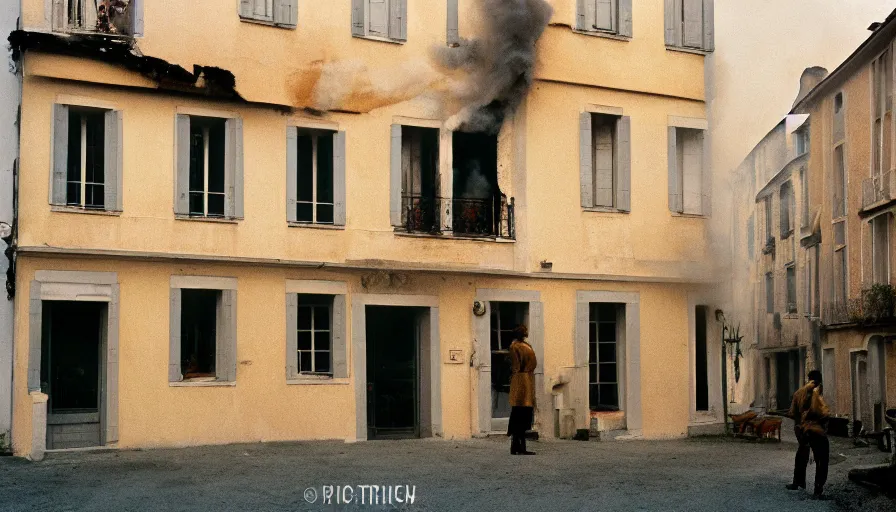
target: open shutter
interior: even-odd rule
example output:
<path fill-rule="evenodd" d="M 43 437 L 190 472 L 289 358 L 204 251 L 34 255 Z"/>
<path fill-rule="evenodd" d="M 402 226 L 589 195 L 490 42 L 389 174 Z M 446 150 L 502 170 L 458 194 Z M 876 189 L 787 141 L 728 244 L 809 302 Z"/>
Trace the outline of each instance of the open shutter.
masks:
<path fill-rule="evenodd" d="M 487 433 L 491 431 L 492 407 L 491 391 L 492 387 L 490 345 L 491 347 L 490 330 L 491 309 L 498 303 L 483 301 L 477 298 L 475 300 L 486 305 L 486 313 L 481 316 L 473 316 L 473 324 L 474 350 L 471 356 L 474 367 L 477 371 L 477 403 L 478 429 L 480 433 Z"/>
<path fill-rule="evenodd" d="M 703 0 L 703 22 L 704 26 L 703 33 L 703 50 L 710 52 L 714 51 L 714 0 Z"/>
<path fill-rule="evenodd" d="M 236 290 L 221 290 L 221 302 L 220 319 L 217 343 L 220 344 L 217 351 L 216 372 L 218 380 L 232 382 L 236 380 L 237 352 Z"/>
<path fill-rule="evenodd" d="M 618 0 L 618 8 L 617 6 L 619 23 L 618 30 L 618 35 L 626 37 L 633 37 L 633 25 L 632 0 Z"/>
<path fill-rule="evenodd" d="M 833 128 L 833 141 L 835 145 L 845 138 L 845 131 L 844 116 L 846 105 L 845 103 L 846 99 L 845 94 L 841 92 L 838 95 L 841 100 L 838 111 L 837 104 L 837 96 L 835 96 L 834 103 Z"/>
<path fill-rule="evenodd" d="M 53 30 L 60 31 L 67 29 L 66 5 L 65 0 L 52 0 L 52 4 L 51 21 Z"/>
<path fill-rule="evenodd" d="M 176 149 L 177 153 L 176 160 L 175 194 L 175 213 L 181 215 L 189 215 L 189 182 L 190 160 L 190 119 L 188 115 L 178 114 L 176 117 Z"/>
<path fill-rule="evenodd" d="M 286 173 L 286 194 L 287 222 L 297 222 L 297 188 L 298 150 L 297 145 L 298 129 L 290 125 L 287 129 L 287 150 Z"/>
<path fill-rule="evenodd" d="M 334 158 L 333 167 L 333 186 L 334 208 L 334 225 L 343 227 L 346 223 L 346 179 L 345 175 L 346 163 L 346 131 L 340 131 L 334 134 L 333 141 L 334 146 L 333 151 Z"/>
<path fill-rule="evenodd" d="M 366 23 L 367 35 L 379 37 L 388 37 L 389 35 L 391 12 L 388 0 L 365 0 L 366 16 Z"/>
<path fill-rule="evenodd" d="M 119 436 L 118 394 L 119 384 L 119 345 L 120 323 L 120 285 L 115 283 L 112 287 L 112 292 L 108 306 L 108 314 L 106 326 L 107 334 L 107 352 L 105 364 L 106 380 L 104 384 L 105 390 L 105 435 L 104 440 L 106 444 L 117 443 Z"/>
<path fill-rule="evenodd" d="M 366 32 L 365 29 L 365 0 L 352 0 L 352 36 L 364 36 Z"/>
<path fill-rule="evenodd" d="M 275 0 L 274 15 L 274 23 L 281 26 L 294 27 L 297 25 L 297 0 Z"/>
<path fill-rule="evenodd" d="M 169 382 L 179 382 L 183 380 L 180 366 L 181 350 L 181 289 L 177 288 L 170 288 L 170 305 L 169 328 L 170 333 L 169 354 L 169 374 L 168 378 Z"/>
<path fill-rule="evenodd" d="M 596 0 L 596 6 L 594 28 L 599 30 L 614 31 L 615 27 L 616 17 L 615 6 L 616 0 Z"/>
<path fill-rule="evenodd" d="M 297 319 L 298 297 L 296 293 L 286 293 L 286 379 L 295 379 L 298 375 L 297 328 Z"/>
<path fill-rule="evenodd" d="M 243 161 L 243 137 L 242 120 L 238 118 L 226 120 L 225 155 L 226 164 L 225 189 L 227 193 L 227 206 L 226 217 L 242 219 L 244 215 L 244 195 L 243 184 L 244 180 Z"/>
<path fill-rule="evenodd" d="M 390 217 L 392 226 L 400 226 L 402 214 L 401 209 L 402 200 L 401 195 L 401 183 L 402 171 L 401 166 L 402 144 L 402 126 L 394 123 L 391 127 L 391 151 L 390 174 Z"/>
<path fill-rule="evenodd" d="M 616 173 L 617 177 L 616 196 L 616 209 L 627 212 L 631 210 L 631 119 L 627 115 L 619 119 L 616 124 Z"/>
<path fill-rule="evenodd" d="M 390 7 L 389 26 L 389 37 L 396 40 L 407 41 L 407 0 L 390 0 L 389 7 Z"/>
<path fill-rule="evenodd" d="M 246 18 L 254 18 L 254 13 L 253 4 L 254 0 L 240 0 L 240 16 Z"/>
<path fill-rule="evenodd" d="M 580 368 L 587 368 L 589 361 L 589 350 L 590 338 L 589 334 L 590 312 L 590 304 L 587 302 L 577 302 L 576 307 L 575 330 L 574 361 L 574 366 Z"/>
<path fill-rule="evenodd" d="M 122 148 L 122 112 L 113 110 L 105 112 L 104 169 L 104 206 L 106 211 L 121 211 L 121 199 L 123 159 Z"/>
<path fill-rule="evenodd" d="M 42 330 L 42 323 L 46 320 L 42 314 L 41 283 L 33 279 L 30 284 L 29 307 L 29 326 L 31 341 L 28 348 L 28 358 L 27 381 L 28 391 L 41 391 L 41 344 L 36 335 L 36 331 Z"/>
<path fill-rule="evenodd" d="M 594 186 L 593 206 L 610 208 L 614 207 L 614 188 L 615 174 L 614 170 L 616 163 L 614 157 L 614 148 L 615 126 L 618 119 L 613 118 L 612 123 L 602 122 L 592 127 L 593 173 Z"/>
<path fill-rule="evenodd" d="M 712 170 L 710 150 L 704 131 L 700 131 L 698 138 L 702 152 L 702 187 L 701 191 L 702 197 L 702 215 L 709 217 L 712 215 L 712 193 L 713 189 L 712 176 Z M 791 216 L 795 213 L 791 211 Z"/>
<path fill-rule="evenodd" d="M 681 31 L 680 4 L 681 0 L 665 0 L 665 44 L 668 46 L 680 46 L 681 37 L 680 36 Z"/>
<path fill-rule="evenodd" d="M 669 209 L 673 212 L 681 213 L 683 209 L 682 184 L 682 180 L 681 173 L 678 167 L 677 128 L 673 127 L 668 127 L 668 181 Z"/>
<path fill-rule="evenodd" d="M 703 37 L 703 0 L 682 0 L 684 8 L 684 21 L 683 25 L 684 29 L 683 36 L 683 47 L 702 49 L 704 44 Z"/>
<path fill-rule="evenodd" d="M 592 133 L 592 114 L 588 112 L 580 114 L 580 186 L 581 206 L 587 208 L 594 207 L 593 160 Z"/>
<path fill-rule="evenodd" d="M 586 30 L 588 26 L 586 19 L 586 4 L 589 0 L 577 0 L 576 15 L 576 29 L 581 30 Z"/>
<path fill-rule="evenodd" d="M 67 193 L 66 193 L 67 181 L 68 145 L 69 131 L 69 107 L 66 105 L 54 104 L 54 139 L 52 181 L 51 188 L 51 204 L 56 205 L 65 205 L 67 200 Z"/>
<path fill-rule="evenodd" d="M 458 0 L 448 0 L 447 11 L 447 44 L 450 46 L 456 46 L 460 43 L 459 32 L 459 23 Z"/>
<path fill-rule="evenodd" d="M 348 378 L 347 342 L 346 337 L 346 299 L 345 295 L 335 295 L 333 299 L 332 328 L 333 346 L 333 374 L 334 378 Z"/>
<path fill-rule="evenodd" d="M 132 0 L 131 6 L 133 19 L 133 28 L 132 32 L 134 36 L 144 36 L 144 4 L 145 0 Z"/>

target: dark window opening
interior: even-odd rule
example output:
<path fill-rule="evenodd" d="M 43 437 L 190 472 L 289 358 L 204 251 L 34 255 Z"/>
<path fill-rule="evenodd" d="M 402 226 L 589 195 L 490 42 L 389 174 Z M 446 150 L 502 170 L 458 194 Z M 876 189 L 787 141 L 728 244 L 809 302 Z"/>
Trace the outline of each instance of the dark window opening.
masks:
<path fill-rule="evenodd" d="M 440 232 L 440 214 L 442 207 L 438 194 L 439 184 L 439 129 L 402 126 L 402 222 L 409 231 L 426 232 Z"/>
<path fill-rule="evenodd" d="M 796 278 L 795 267 L 791 265 L 786 268 L 787 303 L 787 314 L 793 314 L 797 313 L 796 294 Z"/>
<path fill-rule="evenodd" d="M 770 272 L 766 274 L 765 279 L 766 305 L 766 313 L 775 313 L 774 296 L 774 275 Z"/>
<path fill-rule="evenodd" d="M 594 303 L 590 305 L 589 318 L 589 406 L 592 411 L 616 411 L 620 410 L 619 385 L 619 356 L 621 352 L 618 324 L 620 313 L 624 305 L 608 303 Z"/>
<path fill-rule="evenodd" d="M 518 326 L 527 323 L 528 303 L 504 302 L 490 302 L 490 327 L 492 394 L 492 418 L 506 418 L 510 416 L 509 394 L 511 371 L 511 366 L 509 354 L 509 347 L 513 340 L 513 330 Z"/>
<path fill-rule="evenodd" d="M 334 138 L 335 132 L 319 130 L 300 130 L 298 134 L 296 196 L 297 200 L 296 209 L 296 221 L 305 223 L 334 224 Z"/>
<path fill-rule="evenodd" d="M 181 314 L 181 371 L 184 379 L 212 377 L 216 376 L 217 333 L 218 308 L 221 301 L 222 292 L 218 290 L 182 289 L 181 294 L 182 309 Z"/>
<path fill-rule="evenodd" d="M 68 27 L 73 30 L 86 31 L 116 35 L 132 35 L 134 22 L 133 6 L 136 0 L 67 0 Z"/>
<path fill-rule="evenodd" d="M 190 119 L 190 156 L 189 201 L 190 216 L 224 217 L 226 197 L 225 186 L 225 119 L 194 117 Z"/>
<path fill-rule="evenodd" d="M 101 353 L 103 346 L 103 317 L 107 307 L 106 303 L 90 302 L 44 301 L 42 307 L 41 390 L 49 396 L 48 409 L 49 414 L 98 412 L 99 407 Z"/>
<path fill-rule="evenodd" d="M 496 134 L 456 132 L 453 135 L 453 165 L 454 169 L 453 196 L 453 231 L 458 234 L 468 235 L 495 236 L 501 233 L 501 222 L 503 214 L 503 205 L 506 201 L 498 186 L 497 173 L 497 152 L 498 138 Z"/>
<path fill-rule="evenodd" d="M 68 123 L 69 127 L 68 140 L 66 205 L 95 209 L 103 209 L 105 205 L 104 192 L 105 163 L 104 158 L 105 146 L 105 111 L 93 109 L 78 109 L 70 108 Z"/>
<path fill-rule="evenodd" d="M 298 294 L 297 323 L 297 347 L 298 367 L 301 374 L 309 374 L 332 375 L 332 315 L 333 295 L 314 295 Z"/>
<path fill-rule="evenodd" d="M 707 331 L 707 306 L 697 306 L 695 312 L 695 333 L 696 337 L 695 350 L 696 402 L 696 411 L 709 411 L 709 377 L 708 354 Z"/>

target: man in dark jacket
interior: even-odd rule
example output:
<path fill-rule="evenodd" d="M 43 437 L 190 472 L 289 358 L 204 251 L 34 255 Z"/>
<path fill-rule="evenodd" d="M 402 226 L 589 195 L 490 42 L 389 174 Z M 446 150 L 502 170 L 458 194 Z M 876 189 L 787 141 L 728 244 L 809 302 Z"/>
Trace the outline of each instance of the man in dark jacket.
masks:
<path fill-rule="evenodd" d="M 796 455 L 793 482 L 785 487 L 790 490 L 796 490 L 800 488 L 806 488 L 806 473 L 810 449 L 814 456 L 816 467 L 814 493 L 816 497 L 823 497 L 823 489 L 827 478 L 830 447 L 826 432 L 829 410 L 822 397 L 822 375 L 818 370 L 809 371 L 809 382 L 794 394 L 791 407 L 788 416 L 795 421 L 794 429 L 799 445 Z"/>

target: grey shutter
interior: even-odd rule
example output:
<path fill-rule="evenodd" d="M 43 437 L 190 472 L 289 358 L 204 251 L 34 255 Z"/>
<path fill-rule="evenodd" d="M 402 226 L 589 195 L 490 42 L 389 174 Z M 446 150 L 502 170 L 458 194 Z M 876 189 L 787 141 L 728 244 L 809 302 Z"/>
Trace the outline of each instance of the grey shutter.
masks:
<path fill-rule="evenodd" d="M 238 118 L 227 119 L 225 147 L 226 173 L 225 179 L 227 196 L 227 210 L 226 215 L 231 218 L 243 219 L 244 215 L 244 194 L 243 133 L 242 120 Z"/>
<path fill-rule="evenodd" d="M 490 322 L 491 308 L 497 306 L 495 302 L 482 301 L 478 298 L 474 300 L 485 303 L 486 309 L 486 315 L 473 318 L 474 350 L 472 355 L 474 366 L 478 371 L 477 388 L 477 403 L 478 425 L 479 433 L 487 433 L 491 431 L 491 422 L 492 406 L 491 391 L 492 387 L 490 345 L 491 347 L 490 332 Z"/>
<path fill-rule="evenodd" d="M 297 0 L 274 0 L 275 4 L 274 11 L 274 20 L 275 24 L 283 26 L 294 27 L 297 25 Z"/>
<path fill-rule="evenodd" d="M 704 44 L 703 37 L 703 0 L 682 0 L 684 8 L 684 16 L 682 45 L 689 48 L 695 48 L 702 49 Z"/>
<path fill-rule="evenodd" d="M 584 368 L 588 366 L 589 349 L 590 339 L 589 331 L 590 313 L 590 304 L 587 302 L 577 302 L 576 307 L 575 330 L 574 361 L 574 366 Z"/>
<path fill-rule="evenodd" d="M 681 29 L 680 6 L 680 0 L 665 0 L 665 44 L 668 46 L 680 46 L 681 37 L 680 36 Z"/>
<path fill-rule="evenodd" d="M 248 18 L 254 18 L 253 0 L 240 0 L 240 11 L 239 13 L 241 17 Z"/>
<path fill-rule="evenodd" d="M 714 43 L 714 0 L 703 0 L 703 21 L 704 25 L 703 34 L 703 49 L 706 51 L 711 52 L 715 50 Z"/>
<path fill-rule="evenodd" d="M 673 212 L 681 213 L 683 209 L 683 204 L 681 174 L 678 165 L 677 132 L 677 128 L 673 127 L 669 127 L 668 132 L 668 181 L 669 209 Z"/>
<path fill-rule="evenodd" d="M 41 285 L 39 281 L 33 280 L 30 285 L 29 308 L 29 338 L 27 379 L 28 391 L 41 391 L 41 365 L 42 351 L 41 334 L 44 320 L 42 312 Z"/>
<path fill-rule="evenodd" d="M 132 32 L 134 36 L 144 36 L 144 4 L 145 0 L 136 0 L 136 4 L 132 4 L 133 14 L 133 28 Z"/>
<path fill-rule="evenodd" d="M 846 106 L 846 98 L 845 93 L 840 92 L 841 100 L 842 98 L 841 106 L 839 111 L 836 110 L 836 94 L 835 97 L 834 103 L 833 130 L 833 141 L 835 144 L 841 141 L 845 138 L 845 129 L 844 118 Z"/>
<path fill-rule="evenodd" d="M 181 348 L 181 289 L 177 288 L 170 288 L 170 305 L 169 328 L 170 339 L 169 348 L 169 371 L 168 378 L 169 382 L 179 382 L 183 380 L 183 377 L 180 366 Z"/>
<path fill-rule="evenodd" d="M 448 0 L 447 11 L 447 44 L 450 46 L 456 46 L 460 43 L 459 32 L 459 23 L 458 0 Z"/>
<path fill-rule="evenodd" d="M 287 137 L 286 142 L 287 148 L 286 171 L 286 196 L 287 222 L 296 222 L 297 218 L 297 174 L 298 150 L 297 145 L 298 129 L 290 125 L 287 129 Z"/>
<path fill-rule="evenodd" d="M 407 41 L 407 0 L 390 0 L 389 31 L 389 37 L 396 40 Z"/>
<path fill-rule="evenodd" d="M 633 23 L 632 0 L 618 0 L 618 4 L 617 8 L 619 24 L 618 27 L 618 35 L 628 37 L 633 37 Z"/>
<path fill-rule="evenodd" d="M 627 115 L 619 119 L 616 124 L 616 176 L 617 180 L 616 193 L 616 209 L 627 212 L 631 210 L 631 119 Z"/>
<path fill-rule="evenodd" d="M 596 5 L 594 23 L 594 28 L 602 30 L 611 31 L 615 29 L 616 20 L 615 13 L 615 0 L 596 0 Z"/>
<path fill-rule="evenodd" d="M 711 152 L 708 146 L 708 141 L 705 135 L 706 132 L 702 131 L 699 133 L 698 140 L 701 144 L 702 156 L 702 215 L 709 217 L 712 215 L 712 191 L 713 193 Z"/>
<path fill-rule="evenodd" d="M 105 408 L 105 444 L 118 442 L 119 432 L 118 397 L 119 381 L 119 346 L 120 324 L 120 285 L 114 283 L 108 307 L 108 319 L 106 324 L 107 336 L 106 375 L 104 404 Z"/>
<path fill-rule="evenodd" d="M 236 290 L 221 290 L 221 309 L 219 313 L 219 327 L 217 343 L 219 344 L 217 352 L 216 369 L 217 380 L 232 382 L 236 380 L 237 353 L 237 331 Z"/>
<path fill-rule="evenodd" d="M 366 0 L 352 0 L 352 19 L 351 23 L 352 33 L 353 36 L 363 36 L 366 34 L 365 25 L 365 4 Z"/>
<path fill-rule="evenodd" d="M 51 191 L 51 204 L 58 205 L 65 205 L 67 201 L 67 172 L 69 125 L 69 107 L 65 105 L 54 104 L 54 139 L 52 180 Z"/>
<path fill-rule="evenodd" d="M 616 163 L 614 157 L 614 142 L 617 118 L 612 118 L 612 124 L 606 116 L 601 115 L 601 123 L 592 127 L 593 179 L 593 206 L 610 208 L 614 207 L 614 187 Z"/>
<path fill-rule="evenodd" d="M 122 117 L 122 112 L 113 110 L 105 112 L 104 169 L 104 206 L 106 211 L 122 211 L 121 198 L 123 167 Z"/>
<path fill-rule="evenodd" d="M 346 335 L 346 299 L 345 295 L 335 295 L 333 299 L 332 329 L 333 367 L 333 374 L 334 378 L 348 378 L 347 344 Z"/>
<path fill-rule="evenodd" d="M 343 226 L 346 224 L 346 135 L 345 131 L 339 131 L 334 135 L 333 140 L 334 147 L 333 150 L 334 159 L 333 166 L 333 187 L 334 209 L 334 225 Z"/>
<path fill-rule="evenodd" d="M 190 117 L 179 113 L 176 117 L 176 149 L 177 153 L 176 164 L 175 189 L 175 213 L 181 215 L 189 215 L 189 184 L 190 162 Z"/>
<path fill-rule="evenodd" d="M 581 206 L 587 208 L 594 207 L 593 160 L 592 133 L 592 114 L 588 112 L 580 114 L 580 184 Z"/>
<path fill-rule="evenodd" d="M 66 4 L 65 0 L 52 0 L 52 29 L 58 31 L 65 30 L 67 25 L 66 12 Z"/>
<path fill-rule="evenodd" d="M 401 184 L 402 170 L 401 166 L 402 144 L 402 126 L 394 123 L 391 127 L 391 148 L 390 179 L 389 183 L 390 189 L 390 217 L 392 226 L 400 226 L 402 214 L 401 209 L 402 204 L 401 189 Z"/>
<path fill-rule="evenodd" d="M 286 379 L 295 379 L 298 375 L 297 329 L 297 317 L 298 297 L 296 293 L 286 293 L 286 300 Z"/>
<path fill-rule="evenodd" d="M 576 28 L 579 30 L 587 30 L 588 26 L 586 18 L 586 2 L 590 0 L 577 0 L 576 15 Z"/>

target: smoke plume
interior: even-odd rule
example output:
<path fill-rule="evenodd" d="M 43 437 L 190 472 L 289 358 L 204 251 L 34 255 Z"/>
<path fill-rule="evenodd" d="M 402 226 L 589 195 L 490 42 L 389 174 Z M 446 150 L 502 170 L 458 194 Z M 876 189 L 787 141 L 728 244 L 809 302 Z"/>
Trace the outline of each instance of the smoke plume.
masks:
<path fill-rule="evenodd" d="M 552 7 L 544 0 L 476 0 L 477 14 L 482 23 L 476 38 L 462 40 L 455 48 L 440 47 L 433 49 L 428 61 L 424 59 L 407 62 L 395 69 L 371 69 L 358 59 L 319 61 L 291 76 L 289 85 L 295 106 L 321 111 L 341 111 L 366 112 L 426 95 L 437 100 L 449 121 L 447 126 L 453 130 L 497 133 L 506 116 L 512 114 L 524 98 L 532 83 L 536 58 L 536 43 L 544 31 L 552 14 Z"/>

